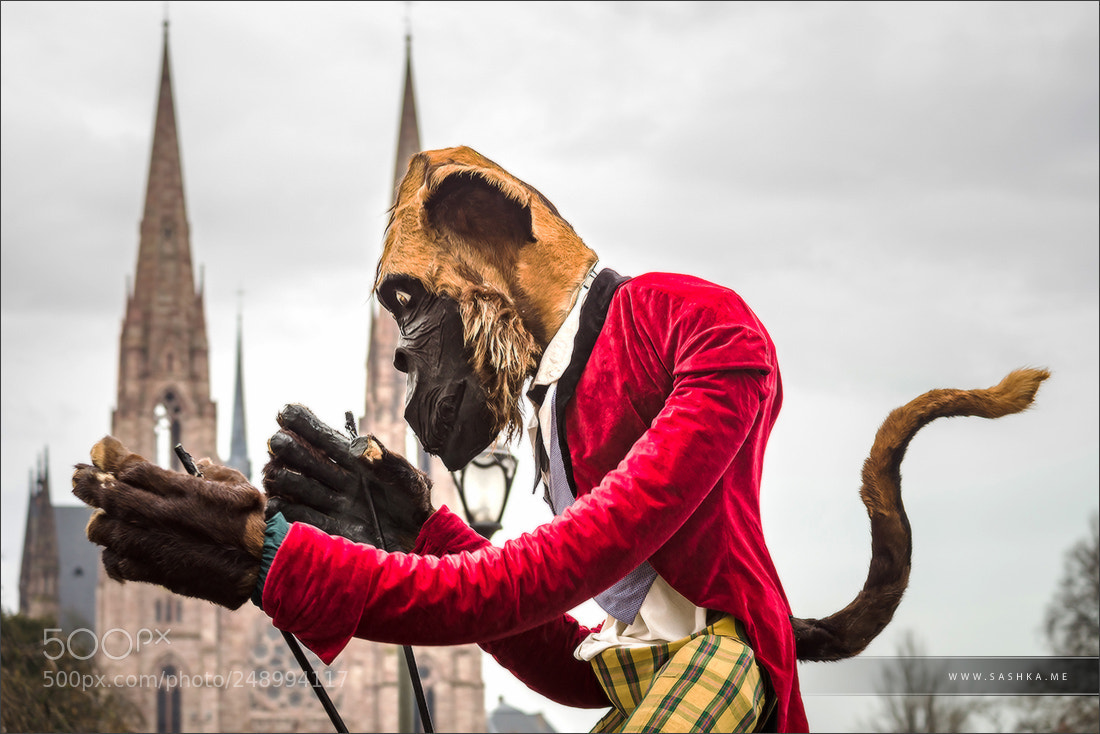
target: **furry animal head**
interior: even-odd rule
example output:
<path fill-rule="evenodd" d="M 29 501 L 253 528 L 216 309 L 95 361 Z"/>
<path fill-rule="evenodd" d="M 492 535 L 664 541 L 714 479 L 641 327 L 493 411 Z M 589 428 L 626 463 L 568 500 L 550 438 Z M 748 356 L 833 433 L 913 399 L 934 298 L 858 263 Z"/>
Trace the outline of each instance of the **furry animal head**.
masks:
<path fill-rule="evenodd" d="M 524 381 L 535 369 L 538 357 L 569 312 L 579 285 L 598 259 L 541 193 L 468 147 L 421 152 L 412 157 L 392 209 L 374 285 L 376 292 L 387 280 L 415 277 L 430 294 L 455 300 L 460 311 L 468 360 L 485 389 L 496 432 L 517 430 L 521 422 L 519 405 Z"/>

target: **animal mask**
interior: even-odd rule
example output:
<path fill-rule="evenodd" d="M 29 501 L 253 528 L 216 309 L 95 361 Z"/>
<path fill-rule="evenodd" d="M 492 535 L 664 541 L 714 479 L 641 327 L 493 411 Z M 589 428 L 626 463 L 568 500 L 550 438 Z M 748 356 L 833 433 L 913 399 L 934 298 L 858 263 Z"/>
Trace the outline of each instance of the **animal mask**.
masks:
<path fill-rule="evenodd" d="M 463 465 L 504 431 L 511 435 L 521 426 L 520 400 L 525 379 L 535 370 L 539 355 L 567 315 L 577 291 L 597 258 L 543 194 L 468 147 L 422 152 L 412 157 L 391 213 L 374 286 L 382 305 L 394 315 L 403 334 L 394 364 L 409 375 L 406 418 L 422 442 L 451 468 Z M 461 323 L 462 341 L 425 335 L 425 330 L 451 328 Z M 426 355 L 425 343 L 434 344 L 438 355 Z M 455 445 L 457 434 L 466 432 L 462 447 Z M 428 363 L 441 367 L 428 374 Z"/>

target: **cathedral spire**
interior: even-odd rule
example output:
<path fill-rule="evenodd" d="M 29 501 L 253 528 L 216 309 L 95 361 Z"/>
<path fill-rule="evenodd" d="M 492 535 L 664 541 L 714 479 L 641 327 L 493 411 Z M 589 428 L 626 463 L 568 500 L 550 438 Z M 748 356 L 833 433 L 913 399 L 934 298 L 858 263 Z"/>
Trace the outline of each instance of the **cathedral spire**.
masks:
<path fill-rule="evenodd" d="M 118 378 L 118 400 L 111 431 L 134 451 L 167 466 L 178 466 L 169 447 L 181 441 L 193 455 L 215 458 L 215 407 L 210 398 L 207 340 L 203 293 L 195 286 L 170 59 L 169 26 L 165 19 L 156 109 L 143 214 L 140 226 L 136 272 L 123 323 Z"/>
<path fill-rule="evenodd" d="M 185 303 L 194 292 L 194 287 L 179 140 L 171 74 L 168 25 L 165 20 L 163 34 L 163 47 L 158 97 L 141 232 L 141 240 L 136 287 L 170 286 L 176 298 Z"/>
<path fill-rule="evenodd" d="M 226 464 L 240 471 L 247 478 L 251 479 L 251 462 L 248 454 L 245 413 L 243 371 L 242 328 L 242 317 L 238 311 L 236 355 L 236 370 L 230 456 Z"/>

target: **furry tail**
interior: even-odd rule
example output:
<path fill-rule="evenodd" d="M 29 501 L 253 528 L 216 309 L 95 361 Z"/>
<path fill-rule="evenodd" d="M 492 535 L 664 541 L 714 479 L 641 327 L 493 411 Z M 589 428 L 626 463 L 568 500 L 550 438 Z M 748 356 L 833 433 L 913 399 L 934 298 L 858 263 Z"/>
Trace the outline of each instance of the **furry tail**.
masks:
<path fill-rule="evenodd" d="M 936 418 L 954 416 L 974 416 L 996 418 L 1022 411 L 1031 404 L 1041 382 L 1050 375 L 1043 369 L 1020 369 L 1012 372 L 993 388 L 969 390 L 943 389 L 933 390 L 892 411 L 879 429 L 862 473 L 861 496 L 870 516 L 872 541 L 872 556 L 865 586 L 847 607 L 823 619 L 792 618 L 798 660 L 832 661 L 851 657 L 861 652 L 889 623 L 907 586 L 910 569 L 912 544 L 910 525 L 902 503 L 900 488 L 900 465 L 911 440 L 921 428 Z"/>

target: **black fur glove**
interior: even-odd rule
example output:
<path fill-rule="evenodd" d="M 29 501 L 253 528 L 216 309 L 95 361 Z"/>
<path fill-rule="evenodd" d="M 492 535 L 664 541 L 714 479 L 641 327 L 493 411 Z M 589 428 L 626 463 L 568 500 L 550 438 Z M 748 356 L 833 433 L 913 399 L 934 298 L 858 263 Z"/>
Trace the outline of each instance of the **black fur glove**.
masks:
<path fill-rule="evenodd" d="M 281 429 L 268 440 L 269 461 L 263 471 L 263 485 L 268 496 L 267 517 L 281 511 L 288 522 L 305 522 L 333 535 L 343 536 L 355 542 L 379 546 L 379 524 L 388 551 L 411 551 L 423 524 L 434 511 L 430 499 L 431 483 L 429 478 L 399 455 L 389 451 L 371 434 L 351 439 L 323 423 L 307 407 L 291 403 L 276 416 Z"/>
<path fill-rule="evenodd" d="M 92 465 L 77 464 L 72 478 L 73 492 L 79 499 L 96 508 L 85 530 L 89 540 L 104 547 L 101 557 L 108 576 L 117 581 L 138 581 L 159 584 L 176 593 L 208 600 L 235 610 L 249 598 L 258 580 L 265 532 L 264 497 L 239 471 L 202 459 L 197 463 L 203 478 L 161 468 L 132 453 L 115 438 L 107 436 L 91 448 Z"/>

